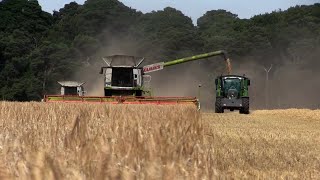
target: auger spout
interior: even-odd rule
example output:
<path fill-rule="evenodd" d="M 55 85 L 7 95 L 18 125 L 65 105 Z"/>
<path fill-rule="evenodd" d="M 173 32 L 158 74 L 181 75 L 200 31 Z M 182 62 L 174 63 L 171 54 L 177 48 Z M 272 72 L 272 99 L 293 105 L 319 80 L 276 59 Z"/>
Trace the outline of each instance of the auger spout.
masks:
<path fill-rule="evenodd" d="M 231 62 L 226 51 L 222 50 L 221 50 L 219 51 L 218 51 L 207 53 L 202 54 L 188 57 L 175 60 L 171 61 L 165 62 L 163 66 L 166 67 L 183 63 L 191 61 L 193 61 L 208 58 L 210 57 L 222 55 L 223 56 L 225 61 L 226 61 L 226 69 L 229 76 L 230 74 L 232 69 L 231 64 Z"/>

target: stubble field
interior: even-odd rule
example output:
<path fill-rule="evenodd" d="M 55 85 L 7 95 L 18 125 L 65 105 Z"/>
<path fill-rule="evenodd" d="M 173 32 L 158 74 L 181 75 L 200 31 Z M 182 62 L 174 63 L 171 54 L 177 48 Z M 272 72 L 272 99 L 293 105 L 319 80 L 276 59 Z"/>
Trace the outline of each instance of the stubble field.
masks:
<path fill-rule="evenodd" d="M 196 108 L 188 105 L 174 106 L 119 105 L 85 104 L 55 104 L 33 103 L 18 103 L 0 102 L 0 179 L 197 179 L 238 178 L 286 179 L 317 179 L 320 175 L 320 110 L 298 110 L 253 111 L 250 115 L 241 115 L 236 112 L 221 114 L 198 112 Z"/>

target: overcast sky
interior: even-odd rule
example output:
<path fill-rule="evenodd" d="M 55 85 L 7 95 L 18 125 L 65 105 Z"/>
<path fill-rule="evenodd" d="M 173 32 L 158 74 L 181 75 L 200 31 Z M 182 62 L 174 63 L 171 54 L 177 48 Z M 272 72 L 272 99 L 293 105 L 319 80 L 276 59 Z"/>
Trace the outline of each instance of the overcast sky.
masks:
<path fill-rule="evenodd" d="M 235 14 L 238 14 L 240 18 L 249 18 L 254 15 L 261 14 L 275 10 L 280 9 L 285 10 L 291 6 L 300 5 L 304 4 L 307 5 L 313 4 L 320 1 L 320 0 L 119 0 L 126 5 L 133 8 L 145 13 L 154 10 L 161 10 L 168 6 L 173 7 L 177 9 L 182 11 L 185 15 L 191 17 L 194 22 L 207 11 L 211 10 L 220 9 L 224 9 L 230 11 Z M 58 10 L 64 6 L 64 4 L 69 3 L 75 1 L 80 4 L 84 4 L 85 0 L 38 0 L 43 9 L 48 12 L 52 13 L 53 10 Z"/>

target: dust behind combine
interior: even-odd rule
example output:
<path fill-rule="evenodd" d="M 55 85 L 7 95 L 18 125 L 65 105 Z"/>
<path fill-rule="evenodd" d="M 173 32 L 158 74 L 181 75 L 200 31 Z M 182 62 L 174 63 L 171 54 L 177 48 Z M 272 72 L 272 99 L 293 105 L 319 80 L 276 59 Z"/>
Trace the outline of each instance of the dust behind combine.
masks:
<path fill-rule="evenodd" d="M 16 103 L 0 102 L 0 160 L 1 164 L 0 171 L 1 178 L 36 179 L 136 179 L 186 179 L 186 177 L 193 179 L 211 179 L 215 177 L 260 178 L 283 178 L 287 177 L 301 179 L 319 177 L 320 161 L 319 129 L 320 125 L 320 111 L 296 110 L 255 111 L 249 115 L 240 115 L 236 113 L 217 114 L 213 113 L 201 113 L 192 105 L 158 106 L 152 105 L 129 105 L 34 103 Z"/>

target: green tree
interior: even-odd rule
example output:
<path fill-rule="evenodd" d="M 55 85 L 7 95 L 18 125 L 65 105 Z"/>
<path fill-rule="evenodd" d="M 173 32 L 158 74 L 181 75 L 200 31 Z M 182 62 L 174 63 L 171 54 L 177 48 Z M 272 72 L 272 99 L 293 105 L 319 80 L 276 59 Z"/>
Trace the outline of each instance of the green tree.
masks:
<path fill-rule="evenodd" d="M 142 16 L 138 19 L 138 23 L 133 27 L 135 33 L 134 35 L 139 42 L 141 46 L 139 49 L 141 53 L 149 55 L 152 57 L 156 57 L 160 55 L 165 59 L 169 59 L 182 57 L 186 56 L 191 55 L 195 52 L 200 52 L 202 44 L 202 42 L 198 36 L 197 32 L 190 18 L 185 16 L 182 12 L 177 10 L 173 8 L 168 7 L 161 11 L 148 13 Z"/>

